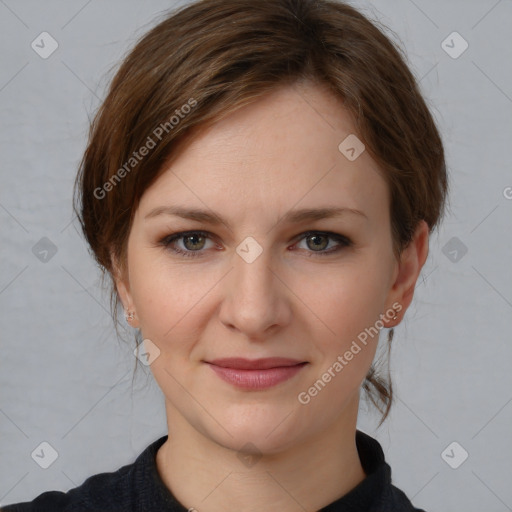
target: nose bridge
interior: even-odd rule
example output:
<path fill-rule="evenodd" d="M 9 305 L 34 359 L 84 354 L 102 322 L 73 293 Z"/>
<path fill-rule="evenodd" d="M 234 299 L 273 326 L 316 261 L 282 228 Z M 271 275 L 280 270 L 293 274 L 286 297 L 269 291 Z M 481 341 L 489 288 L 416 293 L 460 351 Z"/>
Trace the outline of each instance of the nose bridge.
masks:
<path fill-rule="evenodd" d="M 272 287 L 273 273 L 270 267 L 271 263 L 271 253 L 270 249 L 266 248 L 252 236 L 247 236 L 236 248 L 236 255 L 234 263 L 235 267 L 233 276 L 235 288 L 242 292 L 254 295 L 253 297 L 249 297 L 249 301 L 261 299 L 266 293 L 270 293 L 270 288 Z M 248 301 L 248 297 L 243 297 L 244 301 Z"/>
<path fill-rule="evenodd" d="M 270 249 L 265 248 L 253 237 L 248 236 L 237 246 L 233 263 L 234 267 L 230 279 L 229 290 L 223 310 L 223 320 L 225 324 L 233 326 L 251 336 L 256 336 L 262 333 L 271 326 L 279 322 L 278 289 L 277 282 L 272 265 L 272 255 Z"/>

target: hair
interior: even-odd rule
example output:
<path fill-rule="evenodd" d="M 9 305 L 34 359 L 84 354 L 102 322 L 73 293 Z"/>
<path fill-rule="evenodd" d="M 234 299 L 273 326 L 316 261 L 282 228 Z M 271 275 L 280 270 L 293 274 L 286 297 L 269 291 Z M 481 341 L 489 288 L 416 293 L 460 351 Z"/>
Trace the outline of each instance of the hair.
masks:
<path fill-rule="evenodd" d="M 384 34 L 384 30 L 348 4 L 332 0 L 201 0 L 165 13 L 165 18 L 140 38 L 122 62 L 110 85 L 107 95 L 91 122 L 88 144 L 79 167 L 75 185 L 74 208 L 91 251 L 104 275 L 113 278 L 116 260 L 121 270 L 125 269 L 127 242 L 134 214 L 143 194 L 200 129 L 208 126 L 278 87 L 308 81 L 324 88 L 340 99 L 354 119 L 358 137 L 381 170 L 390 190 L 390 220 L 394 254 L 397 258 L 412 239 L 419 222 L 424 220 L 432 231 L 443 216 L 448 187 L 443 145 L 433 117 L 408 66 L 405 52 Z M 388 370 L 384 377 L 372 364 L 362 386 L 370 400 L 382 414 L 380 426 L 388 414 L 394 398 Z M 111 307 L 117 331 L 119 296 L 111 279 Z M 394 332 L 390 329 L 388 339 L 388 356 Z"/>

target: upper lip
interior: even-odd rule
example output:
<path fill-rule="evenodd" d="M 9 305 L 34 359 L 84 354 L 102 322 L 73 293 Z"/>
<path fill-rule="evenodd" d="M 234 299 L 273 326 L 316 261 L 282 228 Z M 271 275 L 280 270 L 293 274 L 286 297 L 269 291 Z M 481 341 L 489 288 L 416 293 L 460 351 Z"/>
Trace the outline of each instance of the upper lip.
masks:
<path fill-rule="evenodd" d="M 292 366 L 304 363 L 306 362 L 289 358 L 276 357 L 266 358 L 251 360 L 243 358 L 227 358 L 217 359 L 205 362 L 218 366 L 229 368 L 252 370 L 260 370 L 281 367 Z"/>

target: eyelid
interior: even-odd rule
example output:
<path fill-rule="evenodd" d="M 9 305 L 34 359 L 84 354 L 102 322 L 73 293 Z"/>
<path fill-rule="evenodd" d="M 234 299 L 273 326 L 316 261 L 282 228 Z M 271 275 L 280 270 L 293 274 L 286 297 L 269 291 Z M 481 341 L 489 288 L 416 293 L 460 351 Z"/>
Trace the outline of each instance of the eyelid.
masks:
<path fill-rule="evenodd" d="M 315 230 L 311 230 L 302 232 L 293 238 L 293 245 L 305 239 L 309 236 L 314 235 L 324 236 L 338 243 L 338 245 L 328 250 L 318 251 L 308 251 L 308 257 L 321 257 L 339 253 L 343 248 L 347 248 L 353 246 L 353 241 L 345 235 L 329 231 Z M 189 257 L 201 257 L 206 251 L 202 250 L 194 251 L 187 251 L 172 247 L 173 243 L 191 235 L 198 235 L 212 240 L 217 237 L 208 231 L 200 230 L 189 230 L 171 233 L 167 235 L 159 241 L 158 245 L 162 246 L 178 256 Z"/>
<path fill-rule="evenodd" d="M 186 231 L 180 231 L 167 235 L 160 240 L 158 244 L 163 246 L 173 252 L 177 254 L 182 254 L 188 256 L 193 257 L 200 254 L 205 252 L 204 250 L 196 251 L 184 251 L 181 249 L 175 249 L 171 247 L 172 244 L 188 236 L 194 235 L 198 235 L 213 240 L 211 239 L 215 238 L 213 234 L 207 231 L 201 230 L 188 230 Z"/>

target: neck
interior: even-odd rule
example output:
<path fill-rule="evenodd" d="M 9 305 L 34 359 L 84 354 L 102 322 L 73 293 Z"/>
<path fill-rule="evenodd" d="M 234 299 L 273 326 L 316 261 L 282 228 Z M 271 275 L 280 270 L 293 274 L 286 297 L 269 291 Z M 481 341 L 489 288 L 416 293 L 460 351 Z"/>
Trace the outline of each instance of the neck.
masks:
<path fill-rule="evenodd" d="M 361 465 L 355 442 L 358 399 L 344 410 L 338 421 L 327 431 L 322 431 L 285 451 L 269 454 L 257 454 L 253 460 L 248 452 L 244 458 L 246 465 L 242 464 L 237 451 L 219 444 L 196 430 L 167 402 L 167 416 L 170 429 L 167 441 L 158 450 L 156 460 L 158 472 L 167 487 L 180 503 L 187 508 L 205 512 L 222 512 L 232 510 L 282 512 L 302 510 L 319 510 L 346 494 L 363 480 L 366 476 Z"/>

